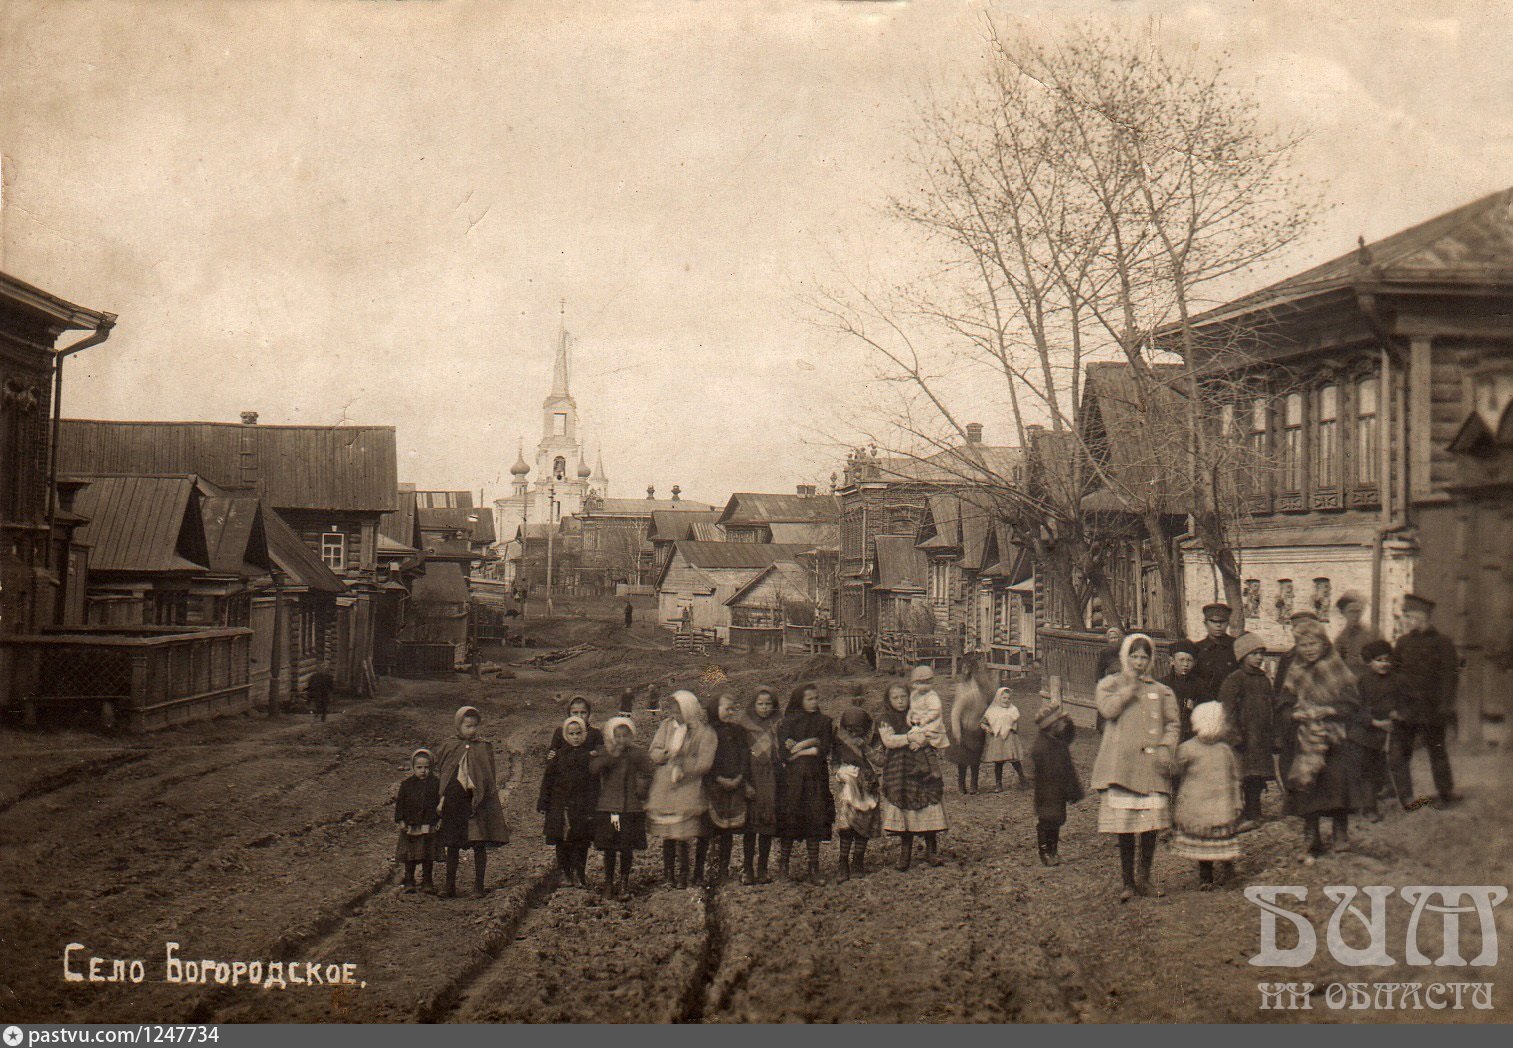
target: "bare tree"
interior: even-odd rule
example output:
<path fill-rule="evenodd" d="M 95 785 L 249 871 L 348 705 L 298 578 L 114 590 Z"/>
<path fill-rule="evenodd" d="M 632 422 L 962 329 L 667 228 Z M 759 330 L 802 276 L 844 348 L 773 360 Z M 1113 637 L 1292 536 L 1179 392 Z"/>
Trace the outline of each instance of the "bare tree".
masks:
<path fill-rule="evenodd" d="M 906 289 L 884 304 L 872 295 L 830 295 L 818 304 L 826 321 L 870 350 L 893 379 L 915 390 L 906 433 L 960 436 L 965 410 L 948 377 L 966 370 L 994 378 L 1024 447 L 1035 419 L 1073 446 L 1075 464 L 1031 490 L 1013 486 L 1004 492 L 1004 513 L 1039 557 L 1048 545 L 1071 555 L 1040 562 L 1107 594 L 1097 550 L 1108 540 L 1081 504 L 1090 488 L 1102 488 L 1142 531 L 1167 595 L 1166 617 L 1182 623 L 1178 563 L 1167 523 L 1187 517 L 1194 537 L 1220 573 L 1230 604 L 1244 607 L 1234 528 L 1246 513 L 1241 487 L 1246 471 L 1257 468 L 1235 426 L 1220 421 L 1245 392 L 1209 365 L 1221 350 L 1233 359 L 1235 347 L 1203 343 L 1194 320 L 1222 283 L 1273 258 L 1302 235 L 1315 211 L 1288 170 L 1297 141 L 1266 128 L 1256 102 L 1224 84 L 1219 63 L 1167 58 L 1147 33 L 1123 38 L 1073 27 L 1051 45 L 999 34 L 989 23 L 990 59 L 982 74 L 950 100 L 930 99 L 913 135 L 918 189 L 893 203 L 893 213 L 939 249 L 945 267 L 920 289 Z M 1128 376 L 1125 446 L 1118 455 L 1092 444 L 1080 385 L 1089 361 L 1121 362 Z"/>

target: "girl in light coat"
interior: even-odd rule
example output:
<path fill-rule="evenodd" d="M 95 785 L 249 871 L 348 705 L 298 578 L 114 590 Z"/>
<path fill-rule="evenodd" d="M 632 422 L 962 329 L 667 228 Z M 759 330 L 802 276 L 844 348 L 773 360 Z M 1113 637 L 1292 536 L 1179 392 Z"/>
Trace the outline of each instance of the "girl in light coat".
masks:
<path fill-rule="evenodd" d="M 646 806 L 648 819 L 654 833 L 663 839 L 664 883 L 670 887 L 687 887 L 690 879 L 691 842 L 707 836 L 706 815 L 708 808 L 703 779 L 714 763 L 717 738 L 697 697 L 689 691 L 677 691 L 663 702 L 664 717 L 650 745 L 649 756 L 655 770 Z"/>

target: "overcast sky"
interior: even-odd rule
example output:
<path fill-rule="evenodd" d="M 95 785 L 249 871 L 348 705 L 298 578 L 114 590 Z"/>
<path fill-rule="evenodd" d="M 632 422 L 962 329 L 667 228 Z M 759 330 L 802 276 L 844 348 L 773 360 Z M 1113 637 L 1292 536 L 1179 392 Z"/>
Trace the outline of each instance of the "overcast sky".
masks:
<path fill-rule="evenodd" d="M 651 483 L 714 502 L 734 490 L 787 490 L 800 481 L 825 482 L 841 456 L 812 435 L 843 432 L 833 394 L 863 373 L 859 358 L 807 321 L 801 293 L 900 248 L 879 207 L 906 183 L 896 152 L 923 86 L 968 75 L 982 57 L 983 2 L 610 3 L 312 0 L 0 0 L 0 146 L 4 175 L 0 267 L 75 302 L 121 315 L 111 341 L 69 363 L 65 413 L 87 417 L 233 420 L 251 408 L 266 422 L 395 424 L 402 477 L 427 487 L 499 488 L 522 437 L 531 456 L 549 377 L 560 299 L 578 343 L 574 388 L 592 446 L 601 442 L 614 496 L 637 496 Z M 1279 124 L 1311 128 L 1302 163 L 1332 206 L 1288 271 L 1513 183 L 1513 1 L 1400 0 L 1149 3 L 1014 0 L 999 12 L 1050 33 L 1068 15 L 1128 26 L 1151 20 L 1167 46 L 1230 54 L 1235 82 L 1258 90 Z M 1005 437 L 1009 424 L 985 411 L 989 439 Z"/>

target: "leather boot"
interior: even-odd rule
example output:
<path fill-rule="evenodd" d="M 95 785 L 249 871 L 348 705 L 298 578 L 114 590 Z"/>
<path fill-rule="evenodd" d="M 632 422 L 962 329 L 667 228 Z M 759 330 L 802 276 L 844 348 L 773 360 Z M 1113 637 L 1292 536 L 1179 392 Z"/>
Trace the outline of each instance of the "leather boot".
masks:
<path fill-rule="evenodd" d="M 790 866 L 793 844 L 792 840 L 782 840 L 779 845 L 779 857 L 778 874 L 780 879 L 788 879 L 790 875 Z"/>
<path fill-rule="evenodd" d="M 937 837 L 934 833 L 925 835 L 925 855 L 924 860 L 930 867 L 938 867 L 943 865 L 944 861 L 937 855 Z"/>
<path fill-rule="evenodd" d="M 851 872 L 854 877 L 861 878 L 866 876 L 865 860 L 868 846 L 868 841 L 864 838 L 856 841 L 851 864 Z"/>
<path fill-rule="evenodd" d="M 808 864 L 807 876 L 810 883 L 817 885 L 825 884 L 820 868 L 820 842 L 815 840 L 806 841 Z"/>
<path fill-rule="evenodd" d="M 840 840 L 840 848 L 836 883 L 844 883 L 850 879 L 850 857 L 853 843 L 851 837 L 843 836 Z"/>
<path fill-rule="evenodd" d="M 897 869 L 901 871 L 908 871 L 912 865 L 912 857 L 913 835 L 909 833 L 902 833 L 899 838 L 900 847 Z"/>

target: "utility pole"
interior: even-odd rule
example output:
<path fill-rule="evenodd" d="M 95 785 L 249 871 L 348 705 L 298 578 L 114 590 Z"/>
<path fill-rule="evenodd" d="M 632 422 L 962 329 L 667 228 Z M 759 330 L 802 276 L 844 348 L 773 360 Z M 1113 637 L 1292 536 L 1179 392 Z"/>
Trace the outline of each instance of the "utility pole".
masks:
<path fill-rule="evenodd" d="M 555 484 L 549 486 L 548 493 L 549 497 L 548 506 L 548 540 L 546 574 L 546 593 L 547 613 L 549 617 L 553 614 L 552 588 L 553 584 L 553 567 L 554 535 L 556 519 Z"/>

